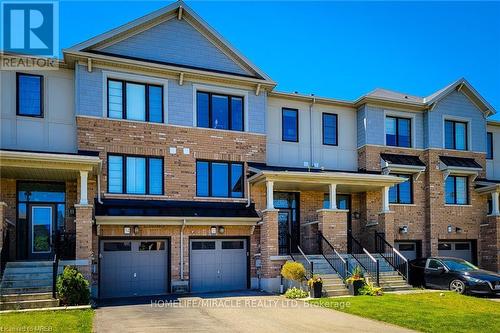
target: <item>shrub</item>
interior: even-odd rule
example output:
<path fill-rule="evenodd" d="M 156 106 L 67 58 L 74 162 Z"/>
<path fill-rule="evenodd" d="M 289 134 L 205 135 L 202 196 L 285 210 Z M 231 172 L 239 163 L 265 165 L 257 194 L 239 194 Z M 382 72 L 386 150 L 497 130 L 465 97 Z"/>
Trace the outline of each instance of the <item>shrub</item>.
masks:
<path fill-rule="evenodd" d="M 382 288 L 378 287 L 375 287 L 372 283 L 368 283 L 363 286 L 363 287 L 359 289 L 359 293 L 360 295 L 377 296 L 381 296 L 383 295 Z"/>
<path fill-rule="evenodd" d="M 301 263 L 288 261 L 283 266 L 281 270 L 281 275 L 286 279 L 295 281 L 300 282 L 304 280 L 305 280 L 306 275 L 306 271 L 304 267 Z"/>
<path fill-rule="evenodd" d="M 294 288 L 289 288 L 285 293 L 285 297 L 291 299 L 304 298 L 308 296 L 308 293 L 305 291 L 298 288 L 292 287 Z"/>
<path fill-rule="evenodd" d="M 63 305 L 84 305 L 89 304 L 90 300 L 89 282 L 85 279 L 83 275 L 74 267 L 70 266 L 66 266 L 64 270 L 62 275 L 58 276 L 56 285 L 57 289 L 58 297 Z"/>

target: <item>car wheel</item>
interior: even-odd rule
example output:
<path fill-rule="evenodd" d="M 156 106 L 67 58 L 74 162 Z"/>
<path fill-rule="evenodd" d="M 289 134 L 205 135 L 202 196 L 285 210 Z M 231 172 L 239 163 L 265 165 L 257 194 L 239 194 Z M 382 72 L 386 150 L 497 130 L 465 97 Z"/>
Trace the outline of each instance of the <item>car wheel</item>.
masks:
<path fill-rule="evenodd" d="M 452 281 L 451 282 L 449 287 L 450 291 L 452 291 L 460 294 L 464 294 L 466 289 L 465 284 L 463 281 L 457 279 Z"/>

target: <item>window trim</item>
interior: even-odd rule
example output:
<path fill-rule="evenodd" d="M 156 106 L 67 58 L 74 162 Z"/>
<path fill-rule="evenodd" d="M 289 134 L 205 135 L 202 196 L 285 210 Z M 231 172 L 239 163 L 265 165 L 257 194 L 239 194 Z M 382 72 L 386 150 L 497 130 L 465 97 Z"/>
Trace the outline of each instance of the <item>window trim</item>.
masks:
<path fill-rule="evenodd" d="M 444 120 L 443 127 L 443 145 L 444 149 L 462 151 L 469 151 L 469 122 L 465 120 L 458 120 L 449 118 L 445 118 Z M 464 124 L 465 126 L 465 149 L 457 149 L 456 146 L 456 125 L 457 123 Z M 453 147 L 451 148 L 446 147 L 446 122 L 449 122 L 453 124 Z"/>
<path fill-rule="evenodd" d="M 390 174 L 397 177 L 408 177 L 408 181 L 410 182 L 410 202 L 408 203 L 402 203 L 400 197 L 400 184 L 402 184 L 403 183 L 399 183 L 393 186 L 396 186 L 396 202 L 389 202 L 389 204 L 408 205 L 413 205 L 414 203 L 414 196 L 413 189 L 414 191 L 413 180 L 413 175 L 411 174 L 404 174 L 398 173 L 400 174 Z"/>
<path fill-rule="evenodd" d="M 487 145 L 486 159 L 490 160 L 494 159 L 494 147 L 493 132 L 487 132 Z M 490 142 L 489 147 L 491 149 L 488 149 L 488 142 Z"/>
<path fill-rule="evenodd" d="M 444 200 L 446 205 L 451 205 L 466 206 L 470 204 L 469 185 L 469 177 L 465 176 L 455 175 L 449 175 L 445 181 L 444 182 Z M 466 180 L 466 191 L 465 196 L 466 194 L 466 199 L 465 203 L 458 203 L 457 200 L 457 177 L 465 178 Z M 446 184 L 446 180 L 451 177 L 454 179 L 453 183 L 454 187 L 453 192 L 455 194 L 451 203 L 447 202 Z"/>
<path fill-rule="evenodd" d="M 28 117 L 35 118 L 44 118 L 44 75 L 26 73 L 20 72 L 16 72 L 16 116 Z M 40 114 L 38 115 L 31 115 L 21 114 L 19 109 L 20 105 L 19 101 L 20 93 L 19 85 L 20 81 L 20 76 L 27 76 L 36 77 L 40 78 Z"/>
<path fill-rule="evenodd" d="M 222 198 L 241 199 L 245 199 L 245 166 L 243 162 L 238 162 L 222 160 L 215 160 L 197 159 L 195 164 L 196 186 L 196 196 L 202 198 Z M 212 163 L 224 163 L 228 165 L 228 196 L 216 196 L 212 195 Z M 208 163 L 208 195 L 201 195 L 198 193 L 197 170 L 198 162 L 204 162 Z M 231 184 L 232 174 L 232 166 L 233 164 L 242 166 L 242 178 L 241 182 L 242 190 L 242 196 L 238 197 L 232 196 L 232 188 Z"/>
<path fill-rule="evenodd" d="M 142 196 L 146 195 L 153 196 L 161 196 L 165 195 L 165 181 L 164 172 L 165 162 L 163 156 L 153 156 L 132 154 L 108 153 L 106 161 L 107 166 L 107 194 L 116 194 L 133 195 Z M 126 168 L 126 157 L 145 158 L 145 169 L 146 177 L 145 181 L 146 189 L 145 193 L 127 193 Z M 115 156 L 122 157 L 122 192 L 110 192 L 109 189 L 110 184 L 109 179 L 109 156 Z M 157 159 L 161 160 L 162 165 L 161 190 L 161 194 L 151 194 L 149 180 L 150 182 L 150 173 L 149 169 L 150 165 L 150 159 Z"/>
<path fill-rule="evenodd" d="M 332 113 L 323 112 L 322 115 L 322 141 L 323 145 L 332 146 L 337 146 L 339 145 L 338 138 L 339 138 L 338 133 L 338 114 Z M 334 116 L 336 120 L 335 137 L 335 144 L 327 143 L 325 143 L 325 116 Z"/>
<path fill-rule="evenodd" d="M 281 121 L 282 133 L 282 141 L 287 142 L 291 142 L 298 143 L 299 141 L 299 110 L 295 108 L 283 107 L 282 108 L 282 117 Z M 284 115 L 285 111 L 292 111 L 296 113 L 296 140 L 286 140 L 285 138 Z"/>
<path fill-rule="evenodd" d="M 409 148 L 413 148 L 413 128 L 412 130 L 413 122 L 413 118 L 403 117 L 395 115 L 389 114 L 385 116 L 384 122 L 385 132 L 385 145 L 390 147 Z M 404 146 L 401 146 L 399 142 L 399 120 L 407 120 L 410 122 L 409 127 L 409 138 L 410 142 L 408 147 Z M 396 144 L 394 145 L 389 145 L 387 141 L 387 129 L 386 122 L 387 118 L 394 118 L 396 121 L 396 131 L 395 135 L 396 139 Z"/>
<path fill-rule="evenodd" d="M 195 92 L 196 105 L 195 108 L 196 118 L 195 127 L 200 128 L 208 128 L 206 127 L 202 127 L 198 125 L 199 121 L 198 114 L 198 107 L 197 98 L 199 93 L 206 94 L 208 95 L 208 119 L 209 129 L 240 132 L 245 132 L 245 97 L 240 95 L 232 94 L 225 92 L 210 91 L 205 89 L 200 89 Z M 228 98 L 228 128 L 226 129 L 216 128 L 212 127 L 212 96 L 214 95 L 223 96 Z M 241 98 L 242 104 L 242 113 L 241 117 L 242 125 L 242 129 L 231 129 L 233 116 L 232 107 L 232 98 Z"/>
<path fill-rule="evenodd" d="M 123 79 L 116 79 L 112 77 L 107 77 L 106 84 L 106 107 L 107 113 L 106 115 L 108 119 L 120 119 L 125 120 L 142 122 L 146 122 L 154 124 L 165 124 L 164 99 L 164 87 L 160 84 L 142 82 Z M 127 93 L 126 89 L 127 83 L 145 86 L 145 120 L 128 119 L 127 114 Z M 109 81 L 120 82 L 122 87 L 122 118 L 115 118 L 109 116 Z M 152 122 L 150 119 L 150 114 L 149 95 L 150 87 L 155 87 L 160 88 L 161 92 L 161 122 Z"/>

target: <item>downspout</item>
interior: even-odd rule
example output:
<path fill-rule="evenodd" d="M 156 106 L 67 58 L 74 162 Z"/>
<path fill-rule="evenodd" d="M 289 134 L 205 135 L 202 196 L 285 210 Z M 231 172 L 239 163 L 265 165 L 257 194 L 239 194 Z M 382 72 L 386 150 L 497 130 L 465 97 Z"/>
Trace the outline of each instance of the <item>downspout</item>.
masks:
<path fill-rule="evenodd" d="M 248 178 L 246 182 L 247 184 L 247 202 L 246 207 L 248 208 L 251 204 L 251 197 L 250 184 L 248 180 Z"/>
<path fill-rule="evenodd" d="M 99 162 L 99 167 L 97 177 L 97 200 L 99 204 L 103 204 L 102 200 L 101 199 L 101 184 L 102 166 L 102 161 Z"/>
<path fill-rule="evenodd" d="M 313 130 L 312 121 L 312 116 L 313 106 L 315 103 L 315 97 L 312 97 L 312 100 L 310 105 L 309 106 L 309 152 L 310 158 L 309 165 L 309 169 L 310 169 L 314 166 L 313 157 L 313 144 L 312 140 L 313 136 L 312 134 Z"/>
<path fill-rule="evenodd" d="M 183 251 L 184 247 L 184 231 L 186 223 L 186 219 L 183 219 L 183 223 L 181 227 L 180 236 L 180 277 L 182 282 L 184 279 L 184 255 Z"/>

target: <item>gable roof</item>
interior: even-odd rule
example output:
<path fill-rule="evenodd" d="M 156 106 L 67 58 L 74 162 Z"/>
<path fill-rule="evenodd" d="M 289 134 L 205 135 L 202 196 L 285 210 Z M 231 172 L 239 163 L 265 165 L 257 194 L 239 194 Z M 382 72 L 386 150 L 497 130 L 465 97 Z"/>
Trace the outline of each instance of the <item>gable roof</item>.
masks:
<path fill-rule="evenodd" d="M 64 54 L 76 52 L 85 52 L 94 55 L 99 53 L 95 51 L 123 40 L 127 38 L 171 19 L 180 19 L 185 20 L 209 39 L 214 45 L 231 58 L 243 68 L 252 73 L 254 78 L 262 80 L 274 86 L 276 83 L 266 74 L 255 65 L 236 49 L 188 6 L 182 1 L 177 1 L 165 7 L 102 34 L 63 50 Z M 146 59 L 130 59 L 135 60 L 150 61 Z M 176 66 L 176 64 L 165 64 L 167 65 Z"/>

